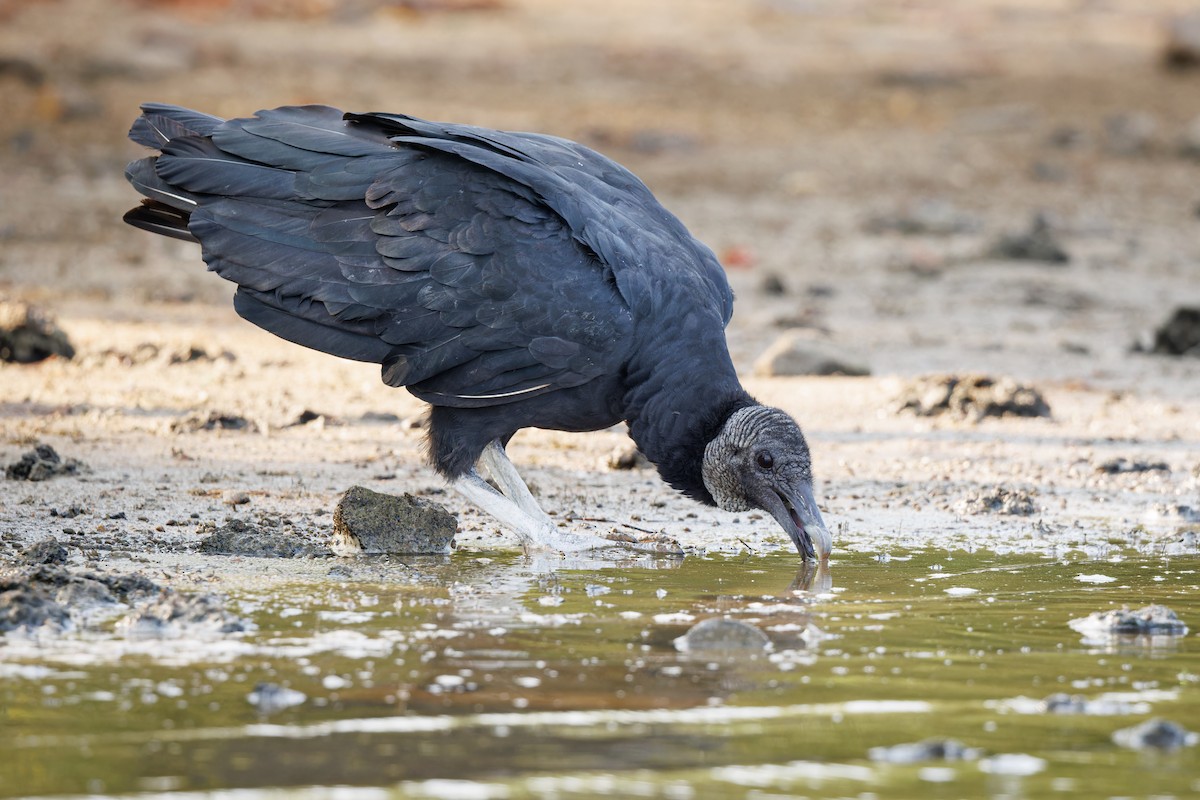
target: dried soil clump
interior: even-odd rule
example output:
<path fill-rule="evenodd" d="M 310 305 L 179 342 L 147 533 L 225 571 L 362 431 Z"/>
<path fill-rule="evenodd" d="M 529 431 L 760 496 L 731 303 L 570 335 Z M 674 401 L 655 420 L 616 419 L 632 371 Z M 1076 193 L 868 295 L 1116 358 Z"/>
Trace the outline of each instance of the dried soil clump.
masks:
<path fill-rule="evenodd" d="M 376 554 L 388 553 L 403 554 L 444 554 L 449 552 L 458 529 L 458 519 L 439 504 L 407 494 L 398 497 L 375 492 L 360 486 L 353 486 L 345 493 L 337 505 L 334 515 L 334 551 L 341 555 L 361 553 Z"/>
<path fill-rule="evenodd" d="M 207 414 L 193 414 L 177 420 L 171 424 L 171 432 L 176 433 L 188 433 L 192 432 L 222 430 L 252 432 L 256 432 L 260 429 L 257 424 L 240 415 L 216 411 L 212 411 Z"/>
<path fill-rule="evenodd" d="M 269 531 L 240 519 L 230 519 L 222 526 L 214 530 L 200 542 L 198 549 L 201 553 L 271 558 L 294 558 L 331 556 L 332 552 L 329 548 L 305 541 L 294 531 Z"/>
<path fill-rule="evenodd" d="M 619 445 L 610 452 L 604 462 L 605 466 L 611 470 L 631 470 L 648 468 L 652 465 L 642 452 L 633 443 Z"/>
<path fill-rule="evenodd" d="M 1030 492 L 1023 490 L 1011 490 L 1003 488 L 997 488 L 990 491 L 972 494 L 962 505 L 963 512 L 972 515 L 990 513 L 1008 515 L 1028 516 L 1037 513 L 1038 508 Z"/>
<path fill-rule="evenodd" d="M 901 392 L 897 406 L 898 411 L 911 411 L 919 416 L 934 416 L 945 414 L 976 421 L 989 417 L 1017 416 L 1026 417 L 1050 417 L 1050 408 L 1040 392 L 1006 377 L 998 379 L 981 375 L 942 375 L 921 378 L 912 382 Z"/>
<path fill-rule="evenodd" d="M 56 355 L 69 359 L 76 354 L 66 334 L 55 324 L 51 318 L 39 309 L 26 303 L 0 299 L 0 361 L 16 363 L 35 363 Z"/>
<path fill-rule="evenodd" d="M 63 460 L 51 445 L 39 444 L 32 450 L 24 454 L 19 461 L 9 464 L 5 469 L 6 478 L 13 480 L 42 481 L 60 475 L 74 475 L 86 468 L 82 462 L 72 458 Z"/>

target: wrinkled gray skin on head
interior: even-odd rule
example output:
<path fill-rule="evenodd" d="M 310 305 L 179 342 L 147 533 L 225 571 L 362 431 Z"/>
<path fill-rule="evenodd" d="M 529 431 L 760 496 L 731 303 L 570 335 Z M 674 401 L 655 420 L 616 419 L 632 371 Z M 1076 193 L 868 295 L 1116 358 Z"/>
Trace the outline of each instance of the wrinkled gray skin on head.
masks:
<path fill-rule="evenodd" d="M 769 512 L 789 535 L 802 555 L 809 560 L 826 559 L 833 548 L 831 536 L 823 521 L 813 495 L 810 452 L 798 424 L 785 412 L 765 406 L 751 406 L 734 412 L 717 435 L 706 446 L 702 468 L 704 483 L 719 507 L 729 511 L 741 511 L 756 508 Z"/>

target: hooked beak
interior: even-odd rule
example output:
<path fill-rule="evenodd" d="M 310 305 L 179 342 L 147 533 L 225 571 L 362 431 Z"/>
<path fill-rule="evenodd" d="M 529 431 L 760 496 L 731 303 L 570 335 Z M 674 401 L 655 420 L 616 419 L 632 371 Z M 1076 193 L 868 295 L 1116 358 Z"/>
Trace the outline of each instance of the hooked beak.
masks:
<path fill-rule="evenodd" d="M 832 551 L 832 537 L 821 516 L 810 485 L 802 484 L 789 493 L 779 492 L 767 500 L 766 509 L 789 535 L 805 560 L 826 561 Z"/>

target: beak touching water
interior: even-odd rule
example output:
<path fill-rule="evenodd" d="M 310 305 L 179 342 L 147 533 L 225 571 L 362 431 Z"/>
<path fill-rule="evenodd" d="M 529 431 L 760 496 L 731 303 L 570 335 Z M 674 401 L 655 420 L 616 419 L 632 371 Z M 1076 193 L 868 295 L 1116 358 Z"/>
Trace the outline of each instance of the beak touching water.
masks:
<path fill-rule="evenodd" d="M 810 485 L 803 482 L 790 491 L 779 493 L 765 504 L 767 509 L 781 526 L 788 533 L 805 560 L 826 561 L 832 551 L 832 537 L 822 518 Z"/>

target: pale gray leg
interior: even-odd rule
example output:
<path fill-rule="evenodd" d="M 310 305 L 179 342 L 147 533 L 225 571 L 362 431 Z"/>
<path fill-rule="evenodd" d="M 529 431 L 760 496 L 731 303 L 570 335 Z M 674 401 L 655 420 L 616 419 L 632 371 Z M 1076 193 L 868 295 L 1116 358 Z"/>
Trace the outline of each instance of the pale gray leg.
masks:
<path fill-rule="evenodd" d="M 453 487 L 471 502 L 518 535 L 525 550 L 576 552 L 616 546 L 657 553 L 681 554 L 682 550 L 675 541 L 658 534 L 642 542 L 627 536 L 601 537 L 590 534 L 574 534 L 561 532 L 554 522 L 541 508 L 509 459 L 499 441 L 494 440 L 487 445 L 481 455 L 480 460 L 504 492 L 497 491 L 473 469 L 452 482 Z"/>
<path fill-rule="evenodd" d="M 480 462 L 500 486 L 502 492 L 526 514 L 531 517 L 553 525 L 553 521 L 541 508 L 507 455 L 499 440 L 492 440 L 484 449 L 480 458 Z"/>

